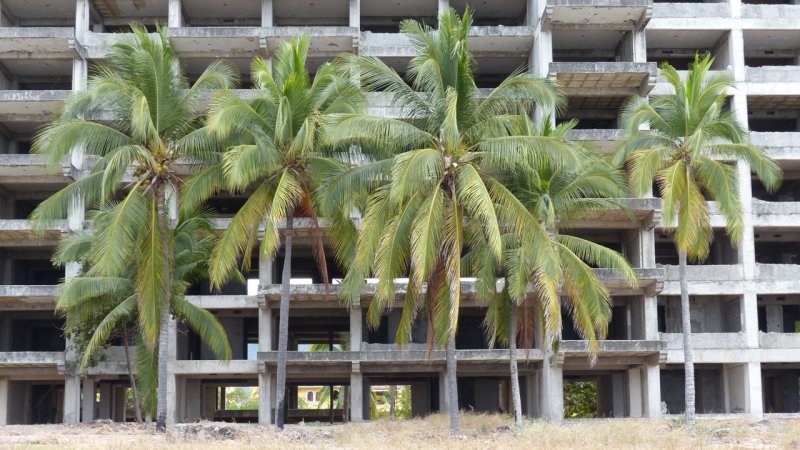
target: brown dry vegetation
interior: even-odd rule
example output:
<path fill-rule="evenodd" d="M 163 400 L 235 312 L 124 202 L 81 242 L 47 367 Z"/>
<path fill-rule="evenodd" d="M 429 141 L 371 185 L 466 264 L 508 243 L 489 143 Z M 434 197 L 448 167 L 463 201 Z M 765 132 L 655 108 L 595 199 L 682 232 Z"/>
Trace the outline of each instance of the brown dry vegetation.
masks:
<path fill-rule="evenodd" d="M 155 435 L 154 426 L 140 426 L 133 424 L 106 424 L 14 426 L 0 427 L 0 448 L 30 448 L 89 449 L 101 448 L 172 449 L 217 448 L 228 449 L 255 448 L 298 449 L 471 449 L 632 448 L 675 449 L 694 448 L 800 448 L 800 420 L 738 421 L 701 421 L 692 432 L 675 421 L 654 421 L 639 419 L 568 421 L 559 426 L 538 421 L 527 422 L 521 430 L 511 429 L 512 420 L 508 416 L 464 414 L 462 426 L 465 436 L 461 438 L 450 438 L 446 416 L 432 416 L 422 420 L 384 421 L 332 426 L 317 424 L 290 425 L 282 433 L 271 427 L 214 423 L 187 424 L 174 427 L 167 436 Z"/>

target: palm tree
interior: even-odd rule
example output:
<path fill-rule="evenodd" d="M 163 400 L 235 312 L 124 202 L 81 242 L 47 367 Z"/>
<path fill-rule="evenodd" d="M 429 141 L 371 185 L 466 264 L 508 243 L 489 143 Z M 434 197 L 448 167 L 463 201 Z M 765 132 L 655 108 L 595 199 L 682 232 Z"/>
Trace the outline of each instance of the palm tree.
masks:
<path fill-rule="evenodd" d="M 746 163 L 768 189 L 777 189 L 783 176 L 775 162 L 749 142 L 748 131 L 737 122 L 733 113 L 726 106 L 727 90 L 735 85 L 729 73 L 708 74 L 713 58 L 706 56 L 697 56 L 684 82 L 676 70 L 668 64 L 661 66 L 661 74 L 675 90 L 674 94 L 654 96 L 649 100 L 637 97 L 630 100 L 622 112 L 621 121 L 626 137 L 614 159 L 618 164 L 627 163 L 631 187 L 638 196 L 648 194 L 655 181 L 660 191 L 663 203 L 663 222 L 667 230 L 673 232 L 673 238 L 678 251 L 685 369 L 685 407 L 686 423 L 693 427 L 695 420 L 695 391 L 689 297 L 686 275 L 687 259 L 701 260 L 706 258 L 713 236 L 707 198 L 716 202 L 726 223 L 726 228 L 733 244 L 737 245 L 742 238 L 744 226 L 740 199 L 737 169 L 727 162 Z M 639 130 L 649 124 L 650 131 Z"/>
<path fill-rule="evenodd" d="M 306 61 L 311 39 L 305 35 L 281 44 L 272 61 L 272 68 L 260 57 L 253 61 L 251 75 L 257 95 L 247 102 L 231 91 L 221 91 L 215 98 L 207 119 L 207 128 L 219 140 L 232 142 L 217 159 L 218 163 L 205 168 L 185 186 L 185 206 L 190 207 L 221 189 L 236 191 L 252 190 L 248 200 L 233 218 L 212 254 L 210 266 L 210 279 L 213 287 L 218 288 L 229 279 L 241 259 L 248 270 L 252 251 L 261 227 L 265 228 L 258 252 L 261 261 L 269 261 L 280 247 L 279 227 L 285 219 L 284 255 L 279 320 L 277 384 L 276 395 L 276 426 L 283 429 L 284 415 L 290 286 L 294 219 L 296 211 L 309 218 L 318 229 L 320 215 L 333 219 L 332 223 L 343 223 L 324 211 L 325 205 L 320 205 L 316 194 L 320 177 L 341 164 L 323 155 L 321 146 L 323 126 L 329 114 L 359 112 L 365 105 L 364 96 L 348 77 L 340 75 L 333 64 L 325 63 L 319 69 L 311 82 Z M 321 234 L 316 232 L 316 255 L 327 286 L 327 271 Z M 333 231 L 353 234 L 354 230 L 349 221 Z"/>
<path fill-rule="evenodd" d="M 522 425 L 521 402 L 517 365 L 516 348 L 519 339 L 525 348 L 532 348 L 537 324 L 544 324 L 546 343 L 557 341 L 561 335 L 561 308 L 566 309 L 572 317 L 576 332 L 589 343 L 590 354 L 595 358 L 600 339 L 605 338 L 611 313 L 608 291 L 591 266 L 610 268 L 620 273 L 631 286 L 637 285 L 636 275 L 628 261 L 619 253 L 590 241 L 563 233 L 572 221 L 582 219 L 596 211 L 620 208 L 621 204 L 612 198 L 626 197 L 625 181 L 622 173 L 593 151 L 576 146 L 576 153 L 583 155 L 576 164 L 562 165 L 546 159 L 532 158 L 507 177 L 506 184 L 519 202 L 519 207 L 525 207 L 528 221 L 538 224 L 545 233 L 505 237 L 508 248 L 503 268 L 494 260 L 490 252 L 480 249 L 467 256 L 468 263 L 485 266 L 507 276 L 504 290 L 496 296 L 492 285 L 480 290 L 490 301 L 485 323 L 492 346 L 496 340 L 509 345 L 512 394 L 516 426 Z M 510 120 L 509 135 L 546 136 L 563 141 L 576 122 L 567 122 L 553 128 L 547 116 L 539 127 L 528 116 L 522 115 Z M 536 304 L 530 305 L 528 286 L 539 274 L 541 261 L 533 255 L 549 247 L 556 261 L 547 261 L 556 268 L 557 282 L 563 288 L 560 296 L 545 288 L 534 293 Z M 516 312 L 521 305 L 523 314 Z"/>
<path fill-rule="evenodd" d="M 107 345 L 112 336 L 117 333 L 122 337 L 131 387 L 133 392 L 137 421 L 141 422 L 142 405 L 150 415 L 155 408 L 158 373 L 157 364 L 153 364 L 153 353 L 145 344 L 138 325 L 145 310 L 140 309 L 135 286 L 138 266 L 133 265 L 116 277 L 103 276 L 90 256 L 98 252 L 98 248 L 110 243 L 106 240 L 100 240 L 88 232 L 73 235 L 61 242 L 54 256 L 54 261 L 61 266 L 74 262 L 82 264 L 81 275 L 67 280 L 60 288 L 56 306 L 67 318 L 66 329 L 84 331 L 88 334 L 82 346 L 81 371 L 92 365 L 92 358 Z M 183 295 L 189 286 L 207 276 L 207 263 L 216 237 L 204 211 L 194 211 L 180 217 L 177 227 L 172 231 L 173 257 L 170 309 L 177 318 L 187 323 L 220 360 L 231 359 L 231 350 L 225 330 L 213 314 L 192 304 Z M 129 325 L 134 325 L 135 339 L 138 354 L 136 372 L 142 385 L 139 389 L 129 353 Z M 114 217 L 118 204 L 112 202 L 92 213 L 93 220 L 101 222 Z"/>
<path fill-rule="evenodd" d="M 131 34 L 123 36 L 111 46 L 107 64 L 102 64 L 90 78 L 87 90 L 73 94 L 67 101 L 60 117 L 42 130 L 34 140 L 33 151 L 43 154 L 55 165 L 69 153 L 94 156 L 99 159 L 89 174 L 66 187 L 39 205 L 31 216 L 37 228 L 66 216 L 70 207 L 76 205 L 99 206 L 118 192 L 123 198 L 113 209 L 114 213 L 95 223 L 96 237 L 110 244 L 96 249 L 89 258 L 95 263 L 99 276 L 120 277 L 132 263 L 137 266 L 134 287 L 140 307 L 139 323 L 145 343 L 151 350 L 158 348 L 158 387 L 157 430 L 166 430 L 167 349 L 171 291 L 172 243 L 167 207 L 169 191 L 175 191 L 181 181 L 171 166 L 179 157 L 205 153 L 211 142 L 206 131 L 198 128 L 201 123 L 203 101 L 212 90 L 229 87 L 234 79 L 232 68 L 216 61 L 190 86 L 163 28 L 159 28 L 154 36 L 149 35 L 143 26 L 133 24 Z M 129 167 L 135 167 L 132 182 L 123 190 L 121 183 Z"/>
<path fill-rule="evenodd" d="M 529 154 L 563 160 L 576 157 L 570 147 L 535 136 L 499 136 L 497 130 L 504 128 L 507 113 L 531 110 L 536 103 L 547 111 L 562 104 L 562 98 L 552 84 L 521 71 L 515 72 L 482 100 L 474 80 L 474 67 L 466 38 L 473 18 L 469 8 L 461 19 L 450 7 L 440 15 L 438 31 L 410 19 L 401 23 L 401 31 L 408 37 L 415 51 L 408 70 L 411 85 L 377 58 L 351 55 L 345 57 L 348 67 L 361 75 L 365 89 L 388 91 L 404 116 L 403 120 L 359 114 L 339 115 L 332 125 L 329 137 L 335 146 L 355 145 L 362 151 L 364 164 L 331 177 L 326 185 L 325 202 L 348 210 L 353 207 L 365 209 L 354 258 L 342 285 L 342 295 L 350 305 L 359 300 L 366 278 L 373 273 L 379 282 L 367 316 L 371 326 L 377 326 L 383 310 L 393 305 L 396 291 L 395 278 L 408 277 L 401 324 L 396 340 L 401 345 L 409 342 L 412 324 L 420 308 L 427 310 L 431 326 L 428 336 L 429 346 L 445 347 L 451 432 L 459 435 L 455 340 L 461 294 L 462 252 L 472 246 L 485 244 L 498 259 L 502 256 L 501 231 L 494 204 L 508 203 L 513 196 L 492 174 L 515 168 Z M 465 233 L 465 223 L 479 226 L 479 233 Z M 516 230 L 527 226 L 519 216 L 511 225 Z M 356 193 L 368 193 L 367 202 Z"/>

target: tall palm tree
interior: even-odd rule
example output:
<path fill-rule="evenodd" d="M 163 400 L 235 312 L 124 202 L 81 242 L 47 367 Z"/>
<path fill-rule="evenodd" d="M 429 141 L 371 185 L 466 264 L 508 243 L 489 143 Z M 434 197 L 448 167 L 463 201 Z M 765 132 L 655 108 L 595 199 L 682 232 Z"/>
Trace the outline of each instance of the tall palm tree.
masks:
<path fill-rule="evenodd" d="M 713 235 L 706 196 L 717 203 L 733 245 L 741 241 L 744 227 L 737 169 L 727 162 L 746 163 L 768 189 L 776 189 L 783 178 L 779 167 L 757 147 L 749 143 L 748 131 L 737 122 L 733 113 L 726 106 L 727 90 L 735 85 L 729 73 L 708 74 L 713 60 L 709 55 L 697 55 L 685 81 L 681 80 L 679 72 L 668 64 L 661 66 L 661 74 L 675 90 L 674 94 L 654 96 L 649 100 L 637 97 L 630 100 L 620 115 L 626 138 L 615 157 L 617 164 L 627 163 L 631 187 L 637 195 L 646 195 L 656 181 L 663 203 L 663 222 L 667 231 L 672 231 L 679 258 L 682 324 L 685 366 L 685 407 L 686 423 L 693 427 L 695 421 L 695 389 L 689 297 L 686 275 L 687 259 L 700 260 L 707 258 Z M 644 125 L 649 125 L 650 131 L 641 131 Z"/>
<path fill-rule="evenodd" d="M 279 227 L 285 219 L 284 254 L 279 320 L 276 404 L 276 426 L 283 429 L 284 415 L 290 288 L 294 216 L 298 213 L 310 218 L 318 229 L 320 216 L 331 218 L 335 231 L 354 234 L 352 223 L 338 221 L 335 212 L 320 214 L 326 207 L 318 202 L 316 195 L 321 175 L 341 165 L 322 153 L 322 134 L 327 116 L 336 113 L 359 113 L 365 106 L 364 96 L 348 77 L 341 75 L 331 63 L 322 64 L 311 81 L 307 64 L 310 38 L 304 35 L 281 44 L 272 61 L 272 68 L 262 57 L 253 60 L 251 76 L 257 92 L 253 100 L 243 100 L 232 91 L 222 91 L 216 95 L 207 119 L 207 129 L 219 140 L 232 142 L 217 159 L 218 163 L 206 167 L 184 187 L 185 205 L 190 207 L 221 189 L 236 191 L 253 190 L 247 201 L 234 217 L 212 254 L 210 266 L 210 279 L 213 287 L 218 288 L 231 277 L 239 261 L 248 270 L 252 251 L 261 227 L 265 227 L 258 252 L 261 261 L 272 260 L 280 245 Z M 318 231 L 315 244 L 316 256 L 327 285 L 327 272 L 324 248 Z M 347 240 L 335 240 L 345 246 Z M 336 228 L 335 223 L 343 223 L 342 228 Z"/>
<path fill-rule="evenodd" d="M 519 203 L 518 207 L 524 207 L 529 221 L 539 224 L 545 232 L 532 235 L 507 236 L 505 242 L 508 247 L 502 268 L 493 258 L 490 252 L 478 249 L 465 257 L 469 263 L 487 267 L 506 275 L 506 288 L 496 296 L 493 285 L 478 291 L 490 299 L 485 323 L 491 344 L 496 340 L 508 344 L 510 351 L 510 368 L 515 424 L 522 425 L 521 401 L 517 366 L 516 347 L 519 339 L 525 348 L 532 348 L 535 331 L 546 330 L 545 343 L 556 341 L 561 337 L 561 309 L 566 309 L 572 317 L 575 329 L 582 338 L 588 340 L 591 357 L 596 357 L 599 341 L 606 336 L 611 313 L 608 291 L 591 266 L 614 269 L 632 286 L 637 285 L 636 275 L 628 261 L 619 253 L 596 243 L 564 233 L 571 221 L 580 220 L 597 211 L 620 208 L 621 204 L 612 199 L 626 197 L 625 180 L 622 173 L 593 151 L 576 146 L 576 153 L 583 155 L 576 163 L 564 165 L 545 159 L 531 158 L 509 175 L 505 181 Z M 526 115 L 510 119 L 509 134 L 526 136 L 547 136 L 566 142 L 566 134 L 577 124 L 573 120 L 553 128 L 547 116 L 539 127 Z M 551 248 L 556 261 L 547 261 L 556 268 L 557 281 L 562 287 L 559 296 L 545 289 L 535 291 L 532 306 L 528 286 L 539 275 L 541 260 L 534 257 L 534 252 L 541 252 L 543 248 Z M 517 314 L 521 305 L 523 314 Z"/>
<path fill-rule="evenodd" d="M 155 35 L 149 35 L 143 26 L 133 24 L 131 34 L 120 37 L 111 47 L 107 63 L 100 66 L 90 78 L 87 90 L 73 94 L 67 101 L 60 117 L 42 130 L 34 140 L 33 151 L 43 154 L 55 165 L 70 152 L 99 158 L 89 174 L 66 187 L 39 205 L 31 216 L 37 227 L 66 216 L 70 207 L 83 204 L 91 207 L 102 204 L 118 192 L 123 198 L 113 209 L 115 213 L 95 222 L 96 237 L 110 244 L 95 250 L 91 256 L 100 276 L 119 277 L 133 264 L 137 265 L 135 287 L 141 313 L 139 317 L 145 343 L 151 350 L 158 348 L 158 387 L 157 430 L 166 430 L 167 349 L 171 291 L 172 243 L 167 207 L 169 191 L 176 191 L 181 180 L 171 167 L 178 158 L 205 152 L 210 144 L 206 131 L 201 129 L 202 106 L 210 91 L 231 86 L 234 80 L 233 69 L 221 62 L 212 63 L 193 85 L 189 84 L 163 28 L 158 28 Z M 135 167 L 132 181 L 124 190 L 121 182 L 129 167 Z"/>
<path fill-rule="evenodd" d="M 498 136 L 497 130 L 505 127 L 505 114 L 522 110 L 529 111 L 537 104 L 547 110 L 562 105 L 562 98 L 552 84 L 519 70 L 511 75 L 482 100 L 474 80 L 474 64 L 468 48 L 467 34 L 473 18 L 469 8 L 461 19 L 450 7 L 441 14 L 437 31 L 416 21 L 404 21 L 400 28 L 410 41 L 415 54 L 409 65 L 410 86 L 403 78 L 377 58 L 351 55 L 345 57 L 348 67 L 361 75 L 365 89 L 388 91 L 404 116 L 402 120 L 358 114 L 338 116 L 328 136 L 336 146 L 357 145 L 366 163 L 331 177 L 325 191 L 326 204 L 341 205 L 342 210 L 364 205 L 356 192 L 368 192 L 363 222 L 359 232 L 356 255 L 342 284 L 342 294 L 349 304 L 358 301 L 366 279 L 373 272 L 379 283 L 368 314 L 369 324 L 376 326 L 384 309 L 392 306 L 396 293 L 395 278 L 408 277 L 401 324 L 396 340 L 401 344 L 409 342 L 412 324 L 420 308 L 429 314 L 429 345 L 445 348 L 451 433 L 459 434 L 455 341 L 461 295 L 462 251 L 485 242 L 497 258 L 502 257 L 501 232 L 495 204 L 508 202 L 513 196 L 492 174 L 521 165 L 524 155 L 532 154 L 564 160 L 576 157 L 572 149 L 535 136 Z M 519 216 L 510 224 L 514 230 L 529 226 Z M 466 234 L 464 225 L 473 223 L 480 227 L 480 233 Z"/>
<path fill-rule="evenodd" d="M 137 421 L 141 421 L 141 404 L 149 416 L 156 408 L 158 374 L 152 351 L 144 344 L 140 316 L 147 311 L 141 308 L 135 287 L 138 267 L 133 265 L 115 277 L 102 275 L 102 269 L 91 259 L 100 247 L 111 244 L 108 240 L 102 240 L 87 232 L 73 235 L 61 242 L 54 256 L 54 261 L 61 266 L 75 262 L 80 263 L 82 268 L 79 276 L 66 280 L 59 290 L 56 309 L 67 316 L 66 330 L 86 330 L 87 334 L 83 347 L 80 368 L 84 370 L 92 364 L 92 358 L 107 345 L 114 333 L 120 334 L 123 340 L 130 382 L 133 392 Z M 181 216 L 175 229 L 171 230 L 174 254 L 172 267 L 170 309 L 177 318 L 187 323 L 219 359 L 229 360 L 232 353 L 225 330 L 213 314 L 188 302 L 183 295 L 192 283 L 203 280 L 207 275 L 207 264 L 216 236 L 204 211 L 194 211 Z M 95 221 L 102 222 L 114 217 L 119 204 L 112 202 L 91 214 Z M 128 344 L 128 327 L 133 324 L 137 349 L 136 376 L 131 365 Z M 137 377 L 141 382 L 137 388 Z"/>

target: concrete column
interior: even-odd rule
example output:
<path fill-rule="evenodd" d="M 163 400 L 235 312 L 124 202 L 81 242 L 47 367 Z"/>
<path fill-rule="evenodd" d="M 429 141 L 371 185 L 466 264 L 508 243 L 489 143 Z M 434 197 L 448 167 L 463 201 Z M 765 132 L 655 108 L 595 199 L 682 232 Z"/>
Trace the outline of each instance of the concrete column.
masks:
<path fill-rule="evenodd" d="M 177 358 L 177 340 L 176 336 L 177 330 L 177 323 L 174 318 L 170 318 L 168 329 L 167 358 L 168 358 L 167 379 L 167 424 L 171 425 L 177 422 L 177 394 L 176 379 L 172 368 L 172 364 Z"/>
<path fill-rule="evenodd" d="M 259 352 L 274 351 L 273 338 L 273 330 L 272 309 L 267 307 L 259 307 L 259 315 L 258 319 L 259 333 L 258 344 L 259 348 Z"/>
<path fill-rule="evenodd" d="M 553 367 L 548 360 L 551 357 L 547 357 L 543 363 L 539 378 L 540 386 L 539 390 L 540 396 L 540 406 L 541 418 L 554 422 L 560 422 L 564 416 L 563 391 L 563 371 L 561 367 Z"/>
<path fill-rule="evenodd" d="M 438 15 L 442 15 L 440 14 L 445 11 L 449 6 L 449 0 L 438 0 Z"/>
<path fill-rule="evenodd" d="M 646 416 L 652 419 L 661 418 L 661 403 L 660 380 L 660 366 L 656 363 L 654 364 L 647 364 L 645 371 L 645 385 L 644 412 Z"/>
<path fill-rule="evenodd" d="M 7 378 L 0 377 L 0 426 L 8 425 L 8 410 L 9 406 L 8 402 L 9 388 L 9 382 Z"/>
<path fill-rule="evenodd" d="M 349 345 L 350 351 L 361 351 L 363 323 L 362 314 L 362 309 L 359 305 L 351 308 L 350 313 L 350 340 Z"/>
<path fill-rule="evenodd" d="M 268 371 L 265 366 L 259 373 L 259 424 L 264 425 L 269 425 L 273 423 L 274 393 L 276 382 L 274 374 Z"/>
<path fill-rule="evenodd" d="M 360 29 L 360 0 L 349 0 L 349 27 Z"/>
<path fill-rule="evenodd" d="M 759 348 L 759 342 L 758 316 L 757 307 L 757 296 L 755 292 L 749 291 L 744 293 L 741 304 L 741 319 L 742 329 L 745 333 L 746 337 L 746 343 L 748 348 Z"/>
<path fill-rule="evenodd" d="M 90 29 L 90 0 L 76 0 L 75 39 L 82 44 L 86 42 L 86 35 Z"/>
<path fill-rule="evenodd" d="M 184 25 L 182 6 L 181 0 L 169 0 L 168 13 L 168 27 L 173 28 L 183 27 Z"/>
<path fill-rule="evenodd" d="M 79 57 L 73 58 L 72 83 L 72 87 L 73 91 L 86 90 L 88 81 L 88 61 Z"/>
<path fill-rule="evenodd" d="M 273 27 L 273 0 L 262 0 L 262 27 Z"/>
<path fill-rule="evenodd" d="M 449 412 L 449 392 L 447 386 L 447 376 L 446 371 L 439 372 L 438 382 L 439 381 L 439 414 L 445 414 Z"/>
<path fill-rule="evenodd" d="M 540 410 L 538 402 L 539 395 L 538 394 L 538 386 L 536 374 L 529 374 L 524 377 L 526 388 L 526 398 L 524 399 L 526 406 L 528 417 L 538 417 L 540 414 Z"/>
<path fill-rule="evenodd" d="M 756 418 L 763 418 L 763 392 L 762 387 L 761 364 L 760 362 L 750 362 L 746 364 L 745 388 L 746 390 L 748 411 L 750 415 Z"/>
<path fill-rule="evenodd" d="M 653 295 L 643 297 L 644 325 L 644 340 L 659 340 L 658 325 L 658 318 L 657 297 Z"/>
<path fill-rule="evenodd" d="M 176 228 L 179 220 L 179 207 L 178 202 L 179 198 L 179 194 L 174 187 L 170 184 L 168 184 L 165 189 L 165 194 L 167 214 L 172 228 Z"/>
<path fill-rule="evenodd" d="M 638 418 L 643 417 L 643 392 L 644 394 L 643 386 L 642 367 L 635 367 L 627 370 L 628 390 L 628 412 L 630 417 Z"/>
<path fill-rule="evenodd" d="M 262 287 L 273 284 L 273 259 L 271 258 L 263 257 L 259 254 L 259 285 Z"/>
<path fill-rule="evenodd" d="M 82 410 L 81 422 L 86 423 L 91 423 L 94 419 L 96 395 L 96 385 L 95 378 L 87 376 L 83 381 Z"/>
<path fill-rule="evenodd" d="M 81 399 L 81 380 L 79 376 L 67 375 L 65 379 L 63 422 L 66 424 L 75 424 L 80 421 Z"/>
<path fill-rule="evenodd" d="M 359 363 L 355 362 L 353 364 L 353 370 L 350 375 L 350 418 L 352 422 L 360 422 L 364 420 L 364 392 L 363 375 L 360 371 L 360 367 Z"/>

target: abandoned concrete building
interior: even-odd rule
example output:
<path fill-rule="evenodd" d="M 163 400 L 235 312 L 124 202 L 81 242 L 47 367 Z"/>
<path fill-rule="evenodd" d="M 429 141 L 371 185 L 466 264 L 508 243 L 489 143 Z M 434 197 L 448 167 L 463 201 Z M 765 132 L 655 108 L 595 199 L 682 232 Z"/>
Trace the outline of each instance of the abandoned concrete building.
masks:
<path fill-rule="evenodd" d="M 684 71 L 696 52 L 710 52 L 716 59 L 714 68 L 731 72 L 738 84 L 730 93 L 730 104 L 741 123 L 752 129 L 752 139 L 780 163 L 787 179 L 779 191 L 769 194 L 743 165 L 739 169 L 745 228 L 744 240 L 735 249 L 725 235 L 721 218 L 713 216 L 718 233 L 709 259 L 688 269 L 695 346 L 698 412 L 705 415 L 760 415 L 800 413 L 800 37 L 800 7 L 795 0 L 662 1 L 658 0 L 330 0 L 317 2 L 305 0 L 0 0 L 0 425 L 131 419 L 126 407 L 127 373 L 121 348 L 112 345 L 96 365 L 80 374 L 60 328 L 64 320 L 54 313 L 55 284 L 77 271 L 54 269 L 49 260 L 59 236 L 84 227 L 84 212 L 78 207 L 44 238 L 32 236 L 27 218 L 37 202 L 86 173 L 88 162 L 75 155 L 55 172 L 29 152 L 36 129 L 52 118 L 65 96 L 85 88 L 90 67 L 104 60 L 109 45 L 131 21 L 167 24 L 169 38 L 193 79 L 215 58 L 226 58 L 238 67 L 247 90 L 249 63 L 255 55 L 271 56 L 280 41 L 303 32 L 310 33 L 312 67 L 345 51 L 377 56 L 402 72 L 412 56 L 408 41 L 398 33 L 399 20 L 410 17 L 435 25 L 437 12 L 448 5 L 462 11 L 468 3 L 475 8 L 475 22 L 470 34 L 480 88 L 491 88 L 519 66 L 560 83 L 570 102 L 562 118 L 581 119 L 571 138 L 594 144 L 602 152 L 611 153 L 620 134 L 616 119 L 625 98 L 668 92 L 669 86 L 658 77 L 657 64 L 666 61 Z M 391 385 L 410 386 L 413 416 L 455 408 L 497 412 L 509 410 L 508 349 L 489 348 L 481 328 L 483 310 L 471 295 L 475 287 L 463 279 L 465 297 L 457 340 L 459 405 L 450 405 L 444 387 L 444 352 L 426 352 L 426 325 L 421 318 L 414 330 L 414 343 L 402 350 L 393 342 L 400 310 L 389 312 L 376 330 L 366 327 L 365 314 L 372 284 L 364 291 L 361 304 L 347 310 L 337 298 L 336 282 L 326 292 L 312 256 L 308 231 L 300 223 L 292 284 L 288 386 L 288 420 L 340 419 L 344 411 L 305 411 L 307 387 L 329 386 L 344 402 L 350 420 L 369 420 L 371 390 Z M 659 198 L 626 199 L 633 214 L 609 211 L 573 225 L 574 232 L 623 252 L 635 266 L 642 283 L 634 290 L 606 271 L 599 271 L 613 295 L 613 320 L 595 366 L 589 366 L 586 349 L 565 318 L 563 341 L 555 356 L 547 361 L 541 348 L 519 349 L 523 409 L 526 415 L 556 419 L 564 418 L 564 386 L 579 380 L 596 384 L 597 417 L 655 417 L 682 412 L 684 406 L 677 253 L 663 229 Z M 282 255 L 271 261 L 256 261 L 247 286 L 229 286 L 221 295 L 196 285 L 190 300 L 216 313 L 228 332 L 234 353 L 231 362 L 220 362 L 180 323 L 171 324 L 168 421 L 183 422 L 205 419 L 268 423 L 273 419 L 277 338 L 277 306 Z M 210 202 L 222 214 L 217 224 L 222 229 L 243 199 L 222 196 Z M 369 95 L 370 111 L 383 115 L 399 114 L 385 94 Z M 315 343 L 337 351 L 310 351 Z M 247 407 L 232 407 L 235 391 L 240 401 Z M 331 261 L 333 279 L 342 275 Z"/>

